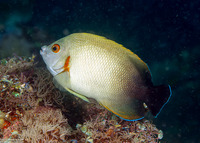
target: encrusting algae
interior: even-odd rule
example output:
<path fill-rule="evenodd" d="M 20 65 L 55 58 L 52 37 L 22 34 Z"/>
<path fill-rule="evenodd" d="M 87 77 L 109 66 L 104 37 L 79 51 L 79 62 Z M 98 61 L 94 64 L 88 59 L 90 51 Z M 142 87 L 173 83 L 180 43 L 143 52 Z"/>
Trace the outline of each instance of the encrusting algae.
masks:
<path fill-rule="evenodd" d="M 16 57 L 1 60 L 0 63 L 0 142 L 23 142 L 27 143 L 36 142 L 56 142 L 79 143 L 85 143 L 110 142 L 117 143 L 121 142 L 126 143 L 133 143 L 135 142 L 140 143 L 149 142 L 154 143 L 159 142 L 163 135 L 161 130 L 159 130 L 151 123 L 147 120 L 144 119 L 140 121 L 125 121 L 117 117 L 113 114 L 104 109 L 95 103 L 87 103 L 75 97 L 69 95 L 67 96 L 56 88 L 52 82 L 52 77 L 45 69 L 35 66 L 37 65 L 34 61 L 34 56 L 28 58 L 14 56 Z"/>

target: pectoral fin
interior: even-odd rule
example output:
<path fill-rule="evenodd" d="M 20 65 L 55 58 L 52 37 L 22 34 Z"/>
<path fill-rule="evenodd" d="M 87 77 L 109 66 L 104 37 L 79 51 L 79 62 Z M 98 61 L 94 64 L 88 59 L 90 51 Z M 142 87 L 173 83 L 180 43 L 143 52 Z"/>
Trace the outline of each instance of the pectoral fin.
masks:
<path fill-rule="evenodd" d="M 65 88 L 67 91 L 78 97 L 87 102 L 90 102 L 87 97 L 83 96 L 84 95 L 79 94 L 76 92 L 68 88 Z"/>
<path fill-rule="evenodd" d="M 60 74 L 59 74 L 55 76 L 54 75 L 53 81 L 54 85 L 60 90 L 65 92 L 66 91 L 67 91 L 76 96 L 87 102 L 90 102 L 87 97 L 84 96 L 76 92 L 69 88 L 67 88 L 71 86 L 70 85 L 68 78 L 69 80 L 69 73 L 65 72 L 64 72 Z"/>

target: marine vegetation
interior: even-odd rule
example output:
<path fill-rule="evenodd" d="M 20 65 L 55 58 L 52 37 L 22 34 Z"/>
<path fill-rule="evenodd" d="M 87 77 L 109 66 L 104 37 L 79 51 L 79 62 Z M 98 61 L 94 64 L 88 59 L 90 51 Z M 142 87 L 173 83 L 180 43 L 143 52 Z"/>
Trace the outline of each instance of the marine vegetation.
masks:
<path fill-rule="evenodd" d="M 162 131 L 157 129 L 151 122 L 145 119 L 138 121 L 125 121 L 121 119 L 97 104 L 98 103 L 88 103 L 76 97 L 72 96 L 68 93 L 61 92 L 56 88 L 52 82 L 52 77 L 48 71 L 43 68 L 37 66 L 37 64 L 34 60 L 35 56 L 29 57 L 31 58 L 14 56 L 13 58 L 8 58 L 0 60 L 0 142 L 23 142 L 27 143 L 32 142 L 52 142 L 85 143 L 110 142 L 116 143 L 120 142 L 127 143 L 132 143 L 136 142 L 138 143 L 149 142 L 154 143 L 158 142 L 162 139 L 163 135 Z"/>

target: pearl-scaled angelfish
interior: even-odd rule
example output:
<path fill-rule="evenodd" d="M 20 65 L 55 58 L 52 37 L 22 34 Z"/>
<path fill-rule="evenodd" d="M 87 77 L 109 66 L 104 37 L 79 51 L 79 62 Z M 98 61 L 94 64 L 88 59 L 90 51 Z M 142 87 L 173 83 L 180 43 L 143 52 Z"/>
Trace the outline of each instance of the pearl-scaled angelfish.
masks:
<path fill-rule="evenodd" d="M 151 111 L 152 115 L 156 116 L 167 102 L 171 95 L 171 90 L 169 85 L 154 86 L 152 82 L 150 71 L 146 63 L 144 62 L 135 54 L 121 45 L 113 41 L 100 36 L 86 33 L 76 33 L 65 37 L 51 44 L 51 45 L 42 47 L 40 53 L 43 59 L 57 84 L 69 92 L 81 98 L 86 101 L 89 101 L 89 97 L 94 99 L 108 110 L 120 117 L 126 120 L 135 120 L 142 119 L 147 111 Z"/>

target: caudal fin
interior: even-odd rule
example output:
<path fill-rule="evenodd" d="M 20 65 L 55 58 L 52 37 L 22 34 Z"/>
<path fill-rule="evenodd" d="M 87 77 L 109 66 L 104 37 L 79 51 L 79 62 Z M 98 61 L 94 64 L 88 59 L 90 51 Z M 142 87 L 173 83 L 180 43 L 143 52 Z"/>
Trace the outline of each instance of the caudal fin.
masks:
<path fill-rule="evenodd" d="M 156 86 L 150 89 L 149 93 L 148 91 L 149 96 L 147 97 L 149 97 L 146 102 L 145 102 L 148 108 L 151 112 L 153 116 L 157 117 L 157 116 L 165 105 L 169 100 L 172 93 L 171 91 L 171 87 L 168 85 L 159 85 L 161 86 Z"/>

